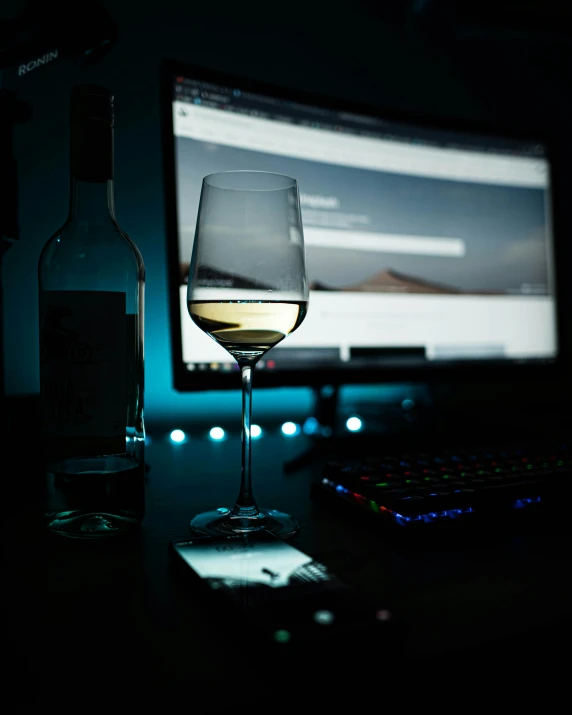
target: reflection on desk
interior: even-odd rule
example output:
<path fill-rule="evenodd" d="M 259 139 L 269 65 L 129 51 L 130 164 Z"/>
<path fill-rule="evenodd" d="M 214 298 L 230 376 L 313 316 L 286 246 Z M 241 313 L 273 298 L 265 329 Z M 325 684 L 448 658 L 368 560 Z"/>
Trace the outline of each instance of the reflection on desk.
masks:
<path fill-rule="evenodd" d="M 117 687 L 135 704 L 193 687 L 194 699 L 220 692 L 221 686 L 253 678 L 257 688 L 294 687 L 301 674 L 319 669 L 319 643 L 307 653 L 307 662 L 282 662 L 255 643 L 230 646 L 194 595 L 168 571 L 168 542 L 189 537 L 188 522 L 195 513 L 209 508 L 233 505 L 240 462 L 240 441 L 235 437 L 219 442 L 204 438 L 177 444 L 160 435 L 148 446 L 147 511 L 141 530 L 131 538 L 105 543 L 73 542 L 44 532 L 40 495 L 19 496 L 18 501 L 8 500 L 5 538 L 7 609 L 7 652 L 11 653 L 10 681 L 24 699 L 71 701 L 74 692 L 94 700 Z M 290 439 L 276 432 L 253 444 L 253 480 L 258 502 L 296 515 L 302 528 L 291 543 L 324 564 L 348 584 L 377 597 L 404 620 L 403 651 L 387 653 L 381 643 L 378 654 L 351 653 L 340 666 L 345 674 L 393 669 L 402 673 L 421 666 L 428 673 L 444 667 L 449 675 L 460 667 L 525 667 L 532 662 L 554 670 L 560 665 L 555 647 L 570 634 L 569 533 L 566 525 L 533 523 L 514 533 L 480 530 L 443 541 L 404 541 L 311 503 L 309 489 L 320 463 L 285 473 L 281 466 L 309 446 L 307 436 Z"/>

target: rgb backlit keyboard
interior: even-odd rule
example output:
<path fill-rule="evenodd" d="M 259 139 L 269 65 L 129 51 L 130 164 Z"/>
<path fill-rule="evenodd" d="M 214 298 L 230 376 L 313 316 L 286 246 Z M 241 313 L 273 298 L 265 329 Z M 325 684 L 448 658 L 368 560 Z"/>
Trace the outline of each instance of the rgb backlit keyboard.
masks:
<path fill-rule="evenodd" d="M 456 520 L 481 513 L 523 508 L 538 504 L 547 499 L 558 500 L 567 493 L 572 494 L 572 451 L 569 444 L 558 443 L 553 445 L 539 445 L 525 449 L 517 447 L 446 450 L 435 453 L 425 452 L 370 456 L 364 458 L 330 461 L 324 464 L 321 476 L 312 486 L 312 497 L 317 498 L 325 496 L 339 502 L 345 502 L 379 515 L 398 525 L 423 524 Z"/>

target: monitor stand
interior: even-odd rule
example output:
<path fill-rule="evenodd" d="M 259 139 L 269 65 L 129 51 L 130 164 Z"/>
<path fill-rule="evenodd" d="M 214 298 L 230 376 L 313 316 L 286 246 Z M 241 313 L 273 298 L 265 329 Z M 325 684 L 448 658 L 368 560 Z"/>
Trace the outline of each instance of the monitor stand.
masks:
<path fill-rule="evenodd" d="M 292 459 L 287 461 L 283 465 L 283 470 L 288 473 L 296 471 L 324 457 L 328 450 L 328 444 L 331 449 L 331 440 L 336 438 L 339 396 L 339 386 L 329 386 L 313 387 L 314 405 L 312 416 L 306 420 L 304 427 L 305 432 L 311 437 L 312 441 L 310 447 Z"/>
<path fill-rule="evenodd" d="M 350 455 L 357 450 L 366 450 L 377 446 L 384 440 L 407 440 L 422 429 L 427 431 L 429 423 L 435 426 L 435 417 L 430 402 L 407 400 L 380 400 L 374 407 L 374 415 L 370 414 L 363 418 L 370 425 L 375 422 L 377 428 L 354 432 L 349 430 L 339 413 L 340 387 L 328 385 L 314 388 L 314 407 L 311 415 L 304 424 L 304 432 L 311 440 L 310 446 L 301 453 L 283 464 L 283 470 L 288 474 L 318 462 L 344 455 Z"/>
<path fill-rule="evenodd" d="M 367 429 L 353 433 L 349 431 L 338 413 L 340 388 L 328 386 L 314 389 L 314 411 L 304 426 L 304 431 L 311 440 L 309 448 L 283 464 L 283 469 L 287 474 L 331 459 L 350 458 L 387 449 L 387 453 L 414 451 L 421 445 L 430 449 L 446 442 L 455 447 L 497 441 L 513 442 L 543 439 L 570 438 L 572 421 L 569 406 L 572 402 L 572 385 L 561 380 L 528 381 L 524 391 L 521 383 L 504 381 L 487 381 L 463 385 L 459 384 L 426 386 L 424 399 L 419 399 L 422 393 L 415 395 L 415 400 L 381 400 L 373 406 L 373 414 L 366 415 Z M 414 409 L 406 409 L 408 402 L 414 404 Z"/>

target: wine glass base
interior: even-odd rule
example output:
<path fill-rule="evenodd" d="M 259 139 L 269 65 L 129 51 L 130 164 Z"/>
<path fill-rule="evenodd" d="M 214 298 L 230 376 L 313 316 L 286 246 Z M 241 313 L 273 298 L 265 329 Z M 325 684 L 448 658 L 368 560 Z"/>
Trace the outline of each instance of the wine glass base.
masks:
<path fill-rule="evenodd" d="M 280 511 L 269 509 L 260 509 L 256 515 L 246 517 L 234 515 L 230 509 L 221 508 L 196 515 L 190 522 L 190 528 L 194 533 L 202 535 L 225 535 L 246 534 L 266 530 L 283 539 L 292 538 L 299 530 L 299 524 L 295 518 Z"/>

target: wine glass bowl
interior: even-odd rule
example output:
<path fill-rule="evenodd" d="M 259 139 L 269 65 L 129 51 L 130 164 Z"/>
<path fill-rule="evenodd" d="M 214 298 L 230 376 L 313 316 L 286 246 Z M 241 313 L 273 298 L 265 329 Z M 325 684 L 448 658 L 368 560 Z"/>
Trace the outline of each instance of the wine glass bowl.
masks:
<path fill-rule="evenodd" d="M 283 538 L 294 535 L 300 528 L 295 518 L 273 509 L 259 509 L 254 498 L 251 480 L 251 385 L 254 366 L 263 355 L 297 329 L 307 313 L 308 294 L 303 233 L 297 180 L 280 174 L 254 171 L 232 171 L 206 176 L 203 180 L 187 288 L 187 304 L 190 317 L 196 325 L 232 355 L 240 366 L 242 382 L 242 470 L 239 494 L 233 509 L 218 509 L 194 516 L 190 529 L 200 534 L 235 534 L 265 529 Z"/>

